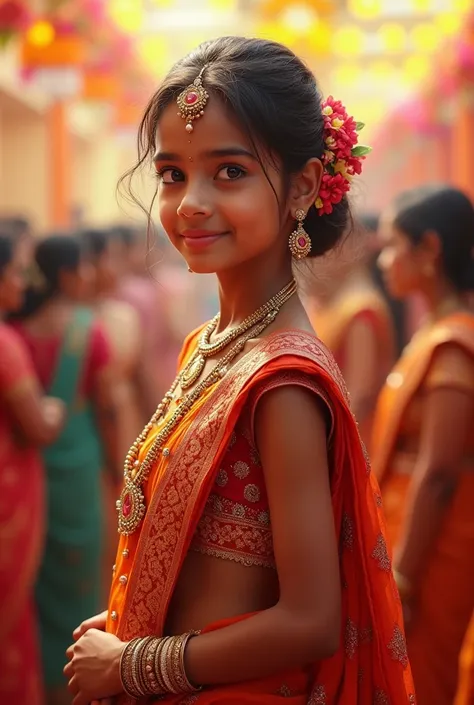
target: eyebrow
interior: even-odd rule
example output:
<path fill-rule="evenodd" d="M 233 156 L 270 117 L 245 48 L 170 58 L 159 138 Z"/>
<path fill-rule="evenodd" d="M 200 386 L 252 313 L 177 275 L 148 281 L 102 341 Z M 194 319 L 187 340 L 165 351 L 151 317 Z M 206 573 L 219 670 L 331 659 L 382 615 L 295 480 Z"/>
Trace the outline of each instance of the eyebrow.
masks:
<path fill-rule="evenodd" d="M 245 149 L 240 147 L 225 147 L 220 149 L 212 150 L 204 152 L 203 156 L 207 158 L 220 158 L 232 156 L 242 156 L 256 160 L 256 157 L 252 153 Z M 171 152 L 161 152 L 159 151 L 154 154 L 153 160 L 154 162 L 161 161 L 180 161 L 183 159 L 179 154 Z"/>

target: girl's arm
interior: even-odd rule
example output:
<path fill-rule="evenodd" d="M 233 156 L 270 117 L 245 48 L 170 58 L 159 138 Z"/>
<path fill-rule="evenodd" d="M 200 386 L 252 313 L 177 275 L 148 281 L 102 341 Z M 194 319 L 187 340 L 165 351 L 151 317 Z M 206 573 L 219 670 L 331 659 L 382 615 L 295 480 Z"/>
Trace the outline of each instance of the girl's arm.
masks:
<path fill-rule="evenodd" d="M 266 676 L 331 656 L 339 648 L 340 632 L 340 584 L 338 552 L 331 497 L 326 445 L 326 418 L 322 403 L 315 394 L 301 387 L 285 385 L 266 392 L 257 406 L 255 421 L 255 433 L 264 472 L 272 523 L 274 550 L 280 587 L 280 598 L 275 606 L 243 621 L 214 632 L 204 634 L 190 640 L 185 655 L 186 671 L 191 681 L 200 684 L 233 683 Z"/>

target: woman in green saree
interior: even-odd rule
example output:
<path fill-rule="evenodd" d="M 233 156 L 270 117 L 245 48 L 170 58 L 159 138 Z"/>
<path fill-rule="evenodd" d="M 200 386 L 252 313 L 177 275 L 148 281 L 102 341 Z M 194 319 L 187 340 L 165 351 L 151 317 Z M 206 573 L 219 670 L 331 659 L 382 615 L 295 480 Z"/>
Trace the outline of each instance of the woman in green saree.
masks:
<path fill-rule="evenodd" d="M 43 454 L 46 471 L 48 507 L 46 547 L 36 587 L 36 598 L 39 617 L 44 673 L 47 690 L 47 705 L 62 705 L 70 702 L 62 673 L 65 650 L 69 644 L 71 631 L 79 621 L 101 607 L 101 546 L 102 524 L 101 474 L 107 456 L 114 462 L 114 422 L 109 343 L 92 311 L 78 304 L 88 283 L 88 272 L 83 261 L 80 241 L 69 236 L 59 235 L 44 239 L 38 244 L 35 256 L 36 286 L 27 292 L 26 303 L 16 327 L 28 346 L 44 389 L 65 403 L 67 410 L 67 420 L 60 437 Z"/>

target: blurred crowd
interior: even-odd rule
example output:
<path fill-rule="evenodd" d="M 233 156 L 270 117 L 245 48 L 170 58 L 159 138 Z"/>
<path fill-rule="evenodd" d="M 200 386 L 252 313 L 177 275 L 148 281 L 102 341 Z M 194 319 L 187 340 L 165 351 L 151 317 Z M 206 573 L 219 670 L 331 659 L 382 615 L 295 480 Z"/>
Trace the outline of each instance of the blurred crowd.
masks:
<path fill-rule="evenodd" d="M 71 702 L 61 673 L 73 629 L 85 618 L 105 608 L 116 541 L 115 500 L 120 492 L 123 458 L 174 378 L 176 360 L 185 335 L 214 312 L 218 303 L 211 282 L 186 271 L 160 234 L 150 243 L 143 229 L 121 226 L 36 236 L 23 218 L 4 218 L 0 220 L 0 549 L 1 634 L 8 637 L 9 648 L 0 650 L 0 703 L 63 705 Z M 359 427 L 381 487 L 388 532 L 394 546 L 393 563 L 405 615 L 409 653 L 420 705 L 474 704 L 473 675 L 474 628 L 468 629 L 474 607 L 474 515 L 472 508 L 474 493 L 474 319 L 469 293 L 474 287 L 474 207 L 463 193 L 448 187 L 424 187 L 399 196 L 383 214 L 361 214 L 340 248 L 298 269 L 300 292 L 317 334 L 331 350 L 344 376 Z M 392 567 L 383 547 L 371 557 L 386 571 Z M 46 683 L 47 699 L 43 700 L 41 683 Z"/>

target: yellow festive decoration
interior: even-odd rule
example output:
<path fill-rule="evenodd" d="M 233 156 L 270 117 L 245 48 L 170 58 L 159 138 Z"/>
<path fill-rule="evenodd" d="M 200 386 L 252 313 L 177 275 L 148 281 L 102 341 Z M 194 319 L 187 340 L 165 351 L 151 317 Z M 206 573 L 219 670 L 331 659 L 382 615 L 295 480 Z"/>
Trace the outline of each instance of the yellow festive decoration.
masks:
<path fill-rule="evenodd" d="M 228 12 L 236 9 L 236 0 L 208 0 L 208 4 L 210 8 L 215 10 Z"/>
<path fill-rule="evenodd" d="M 414 11 L 418 13 L 426 13 L 432 11 L 433 0 L 411 0 L 411 4 Z"/>
<path fill-rule="evenodd" d="M 144 16 L 142 3 L 141 0 L 109 0 L 108 7 L 108 11 L 110 16 L 116 25 L 125 32 L 132 34 L 139 32 L 142 28 Z"/>
<path fill-rule="evenodd" d="M 29 44 L 39 48 L 49 46 L 54 41 L 55 35 L 55 30 L 51 23 L 46 21 L 37 21 L 28 29 L 26 37 Z"/>
<path fill-rule="evenodd" d="M 461 30 L 463 23 L 463 19 L 461 14 L 451 12 L 449 13 L 441 13 L 435 17 L 434 21 L 438 29 L 446 36 L 453 36 L 457 34 Z"/>
<path fill-rule="evenodd" d="M 407 31 L 403 25 L 396 23 L 388 23 L 388 22 L 381 25 L 379 29 L 379 36 L 384 49 L 386 51 L 390 53 L 401 53 L 405 51 L 408 39 Z"/>
<path fill-rule="evenodd" d="M 348 9 L 351 14 L 360 19 L 373 19 L 379 17 L 382 12 L 382 0 L 348 0 Z"/>
<path fill-rule="evenodd" d="M 411 40 L 413 48 L 416 52 L 429 53 L 435 52 L 439 48 L 440 40 L 440 34 L 435 24 L 429 23 L 422 23 L 413 27 L 410 33 Z"/>
<path fill-rule="evenodd" d="M 147 69 L 157 76 L 162 76 L 170 69 L 170 51 L 166 40 L 161 37 L 155 35 L 146 37 L 138 41 L 136 46 L 140 57 L 144 63 Z"/>
<path fill-rule="evenodd" d="M 366 71 L 368 77 L 368 81 L 372 80 L 380 82 L 385 82 L 389 80 L 393 75 L 395 71 L 393 64 L 387 60 L 379 60 L 371 63 L 368 67 Z"/>
<path fill-rule="evenodd" d="M 333 38 L 333 31 L 330 24 L 324 21 L 318 21 L 314 26 L 310 28 L 310 31 L 306 39 L 306 42 L 310 51 L 318 55 L 325 55 L 330 52 Z"/>
<path fill-rule="evenodd" d="M 452 9 L 455 11 L 465 13 L 470 11 L 473 7 L 473 0 L 452 0 Z"/>
<path fill-rule="evenodd" d="M 407 58 L 404 64 L 404 78 L 407 83 L 412 84 L 417 84 L 426 80 L 429 76 L 431 72 L 431 64 L 429 59 L 424 56 L 412 56 Z"/>
<path fill-rule="evenodd" d="M 281 22 L 263 22 L 256 29 L 256 36 L 260 38 L 279 42 L 291 48 L 295 49 L 302 34 L 289 27 L 285 27 Z"/>
<path fill-rule="evenodd" d="M 354 88 L 360 81 L 363 75 L 363 71 L 359 65 L 350 63 L 345 63 L 336 67 L 333 71 L 332 81 L 343 89 L 349 87 Z"/>
<path fill-rule="evenodd" d="M 357 25 L 347 25 L 335 30 L 333 40 L 333 50 L 336 55 L 343 56 L 356 56 L 362 53 L 364 49 L 365 39 L 365 34 Z"/>

